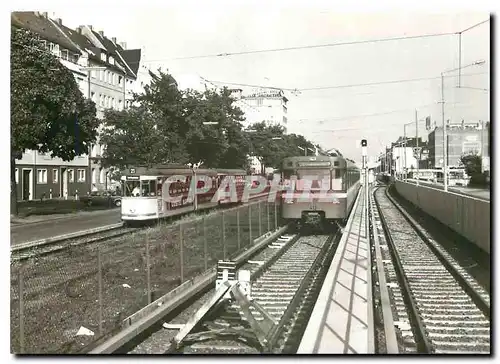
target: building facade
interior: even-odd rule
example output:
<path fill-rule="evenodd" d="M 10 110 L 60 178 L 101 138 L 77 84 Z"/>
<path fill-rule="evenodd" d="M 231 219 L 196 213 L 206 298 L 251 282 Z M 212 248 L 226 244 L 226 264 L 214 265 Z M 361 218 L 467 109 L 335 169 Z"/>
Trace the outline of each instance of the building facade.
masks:
<path fill-rule="evenodd" d="M 61 19 L 50 19 L 46 13 L 34 12 L 12 12 L 11 17 L 11 24 L 15 27 L 27 29 L 38 35 L 44 43 L 45 51 L 50 52 L 60 59 L 60 62 L 72 72 L 84 97 L 91 99 L 96 105 L 98 119 L 103 119 L 105 109 L 121 110 L 131 105 L 131 97 L 126 90 L 135 88 L 141 55 L 141 49 L 126 50 L 126 43 L 118 43 L 116 38 L 107 38 L 102 31 L 95 31 L 92 26 L 81 26 L 74 30 L 65 26 Z M 88 193 L 92 188 L 107 189 L 110 183 L 108 170 L 102 166 L 101 161 L 104 148 L 98 137 L 96 142 L 91 147 L 90 155 L 82 155 L 69 162 L 65 162 L 58 158 L 51 158 L 49 154 L 41 154 L 34 151 L 27 151 L 16 163 L 16 179 L 19 198 L 25 200 L 45 198 L 65 198 Z"/>
<path fill-rule="evenodd" d="M 287 131 L 287 126 L 288 122 L 287 115 L 287 106 L 288 100 L 285 96 L 283 90 L 271 90 L 268 89 L 264 90 L 256 90 L 248 95 L 242 96 L 242 100 L 249 106 L 247 107 L 256 110 L 247 116 L 247 120 L 248 124 L 264 121 L 270 125 L 281 125 L 285 130 L 285 134 Z"/>
<path fill-rule="evenodd" d="M 449 124 L 447 131 L 447 141 L 448 165 L 453 168 L 460 168 L 460 159 L 462 155 L 470 153 L 477 153 L 485 157 L 489 156 L 489 139 L 488 132 L 485 127 L 485 123 L 481 122 L 473 123 Z M 443 137 L 443 127 L 437 127 L 428 134 L 429 154 L 429 161 L 433 168 L 443 168 L 444 162 Z"/>

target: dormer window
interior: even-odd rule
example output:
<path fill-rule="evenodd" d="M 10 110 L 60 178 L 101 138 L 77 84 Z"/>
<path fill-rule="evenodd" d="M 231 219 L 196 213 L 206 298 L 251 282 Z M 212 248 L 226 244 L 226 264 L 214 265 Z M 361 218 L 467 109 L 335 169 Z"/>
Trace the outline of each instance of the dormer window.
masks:
<path fill-rule="evenodd" d="M 101 61 L 106 62 L 106 54 L 103 52 L 101 52 Z"/>
<path fill-rule="evenodd" d="M 114 65 L 115 63 L 115 61 L 113 57 L 111 55 L 109 58 L 109 63 Z"/>

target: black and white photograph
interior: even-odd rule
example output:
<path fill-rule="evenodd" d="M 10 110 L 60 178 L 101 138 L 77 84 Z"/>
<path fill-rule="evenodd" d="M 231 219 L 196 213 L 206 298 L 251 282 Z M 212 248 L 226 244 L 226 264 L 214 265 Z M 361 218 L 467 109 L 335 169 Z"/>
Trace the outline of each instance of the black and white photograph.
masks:
<path fill-rule="evenodd" d="M 491 128 L 495 17 L 487 2 L 468 3 L 468 7 L 416 8 L 368 2 L 270 1 L 193 1 L 101 2 L 90 0 L 86 3 L 11 3 L 9 40 L 10 102 L 10 153 L 10 212 L 10 273 L 10 337 L 10 355 L 186 355 L 299 355 L 310 354 L 388 356 L 492 356 L 490 283 L 492 279 L 491 173 L 493 165 Z"/>

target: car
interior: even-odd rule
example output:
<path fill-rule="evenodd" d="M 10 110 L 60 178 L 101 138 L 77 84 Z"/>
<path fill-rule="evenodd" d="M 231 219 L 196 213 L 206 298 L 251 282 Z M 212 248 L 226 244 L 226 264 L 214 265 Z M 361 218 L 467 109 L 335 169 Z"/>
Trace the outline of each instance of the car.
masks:
<path fill-rule="evenodd" d="M 115 191 L 93 191 L 89 194 L 80 198 L 82 202 L 89 206 L 95 205 L 106 206 L 112 206 L 121 207 L 121 196 Z"/>

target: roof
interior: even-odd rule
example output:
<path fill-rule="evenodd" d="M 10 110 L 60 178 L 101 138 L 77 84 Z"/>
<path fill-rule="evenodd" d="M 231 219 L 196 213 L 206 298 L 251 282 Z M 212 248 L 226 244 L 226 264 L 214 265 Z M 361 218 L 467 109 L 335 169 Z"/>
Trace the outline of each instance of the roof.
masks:
<path fill-rule="evenodd" d="M 48 18 L 46 18 L 42 15 L 38 15 L 34 12 L 11 12 L 11 25 L 32 31 L 34 33 L 38 34 L 41 38 L 61 46 L 72 51 L 76 54 L 81 54 L 78 48 L 57 29 Z"/>
<path fill-rule="evenodd" d="M 92 30 L 93 35 L 103 44 L 106 48 L 107 53 L 115 58 L 116 62 L 118 62 L 121 66 L 125 67 L 125 71 L 128 76 L 135 78 L 138 76 L 133 72 L 130 65 L 124 59 L 122 60 L 123 55 L 121 52 L 126 51 L 120 46 L 115 44 L 108 38 L 104 36 L 94 30 Z M 139 52 L 140 54 L 140 49 Z"/>
<path fill-rule="evenodd" d="M 76 44 L 84 51 L 86 51 L 89 55 L 89 59 L 94 61 L 101 62 L 99 55 L 99 49 L 86 37 L 82 34 L 80 34 L 77 30 L 73 30 L 61 24 L 56 25 Z"/>
<path fill-rule="evenodd" d="M 124 60 L 129 66 L 133 72 L 137 75 L 139 69 L 141 56 L 141 49 L 132 49 L 130 50 L 119 50 L 120 55 L 122 56 Z"/>

